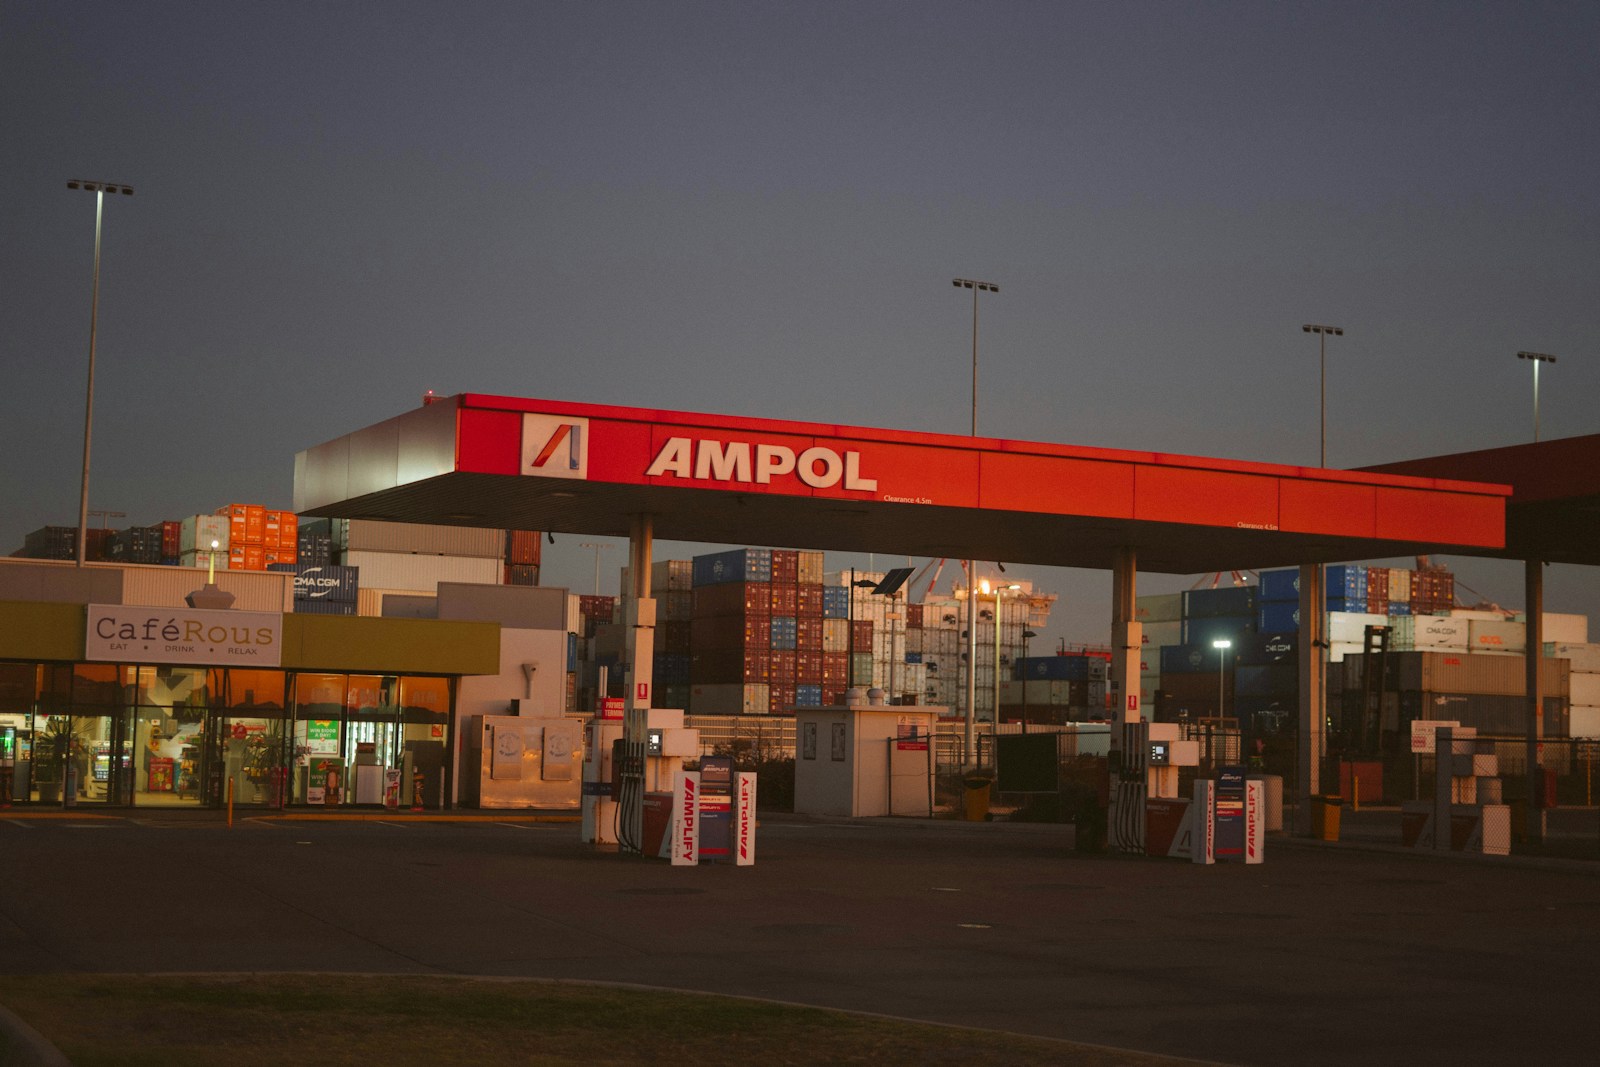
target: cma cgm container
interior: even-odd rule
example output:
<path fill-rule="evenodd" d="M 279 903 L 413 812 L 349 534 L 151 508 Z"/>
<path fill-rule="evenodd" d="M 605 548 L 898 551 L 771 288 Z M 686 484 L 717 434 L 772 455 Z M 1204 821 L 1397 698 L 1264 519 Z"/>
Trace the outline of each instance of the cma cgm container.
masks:
<path fill-rule="evenodd" d="M 358 599 L 359 579 L 359 568 L 339 566 L 273 565 L 266 569 L 273 572 L 293 574 L 294 599 L 298 602 L 315 601 L 342 602 L 354 605 Z"/>

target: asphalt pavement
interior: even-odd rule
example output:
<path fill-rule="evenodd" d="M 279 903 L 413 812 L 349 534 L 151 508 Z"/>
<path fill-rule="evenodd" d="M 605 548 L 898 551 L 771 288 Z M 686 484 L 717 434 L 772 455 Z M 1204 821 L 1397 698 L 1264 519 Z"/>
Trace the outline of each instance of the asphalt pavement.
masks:
<path fill-rule="evenodd" d="M 1266 864 L 1209 866 L 1072 850 L 1072 829 L 1056 825 L 761 817 L 754 868 L 711 863 L 687 870 L 582 846 L 573 823 L 478 815 L 448 822 L 428 817 L 319 821 L 239 815 L 231 829 L 212 813 L 31 818 L 0 812 L 0 970 L 8 974 L 323 971 L 541 977 L 622 982 L 770 998 L 1237 1064 L 1388 1064 L 1568 1061 L 1591 1043 L 1594 961 L 1600 954 L 1600 865 L 1573 861 L 1415 854 L 1362 838 L 1363 818 L 1346 821 L 1354 840 L 1336 844 L 1269 838 Z"/>

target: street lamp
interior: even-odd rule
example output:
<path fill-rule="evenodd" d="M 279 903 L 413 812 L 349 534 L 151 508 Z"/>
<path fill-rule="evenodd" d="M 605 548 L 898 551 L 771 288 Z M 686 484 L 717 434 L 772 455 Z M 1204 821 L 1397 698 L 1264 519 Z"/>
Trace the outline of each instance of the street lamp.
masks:
<path fill-rule="evenodd" d="M 1555 356 L 1542 353 L 1518 351 L 1517 358 L 1531 361 L 1533 366 L 1534 437 L 1536 443 L 1539 439 L 1539 369 L 1540 363 L 1547 362 L 1553 364 L 1557 361 Z"/>
<path fill-rule="evenodd" d="M 993 665 L 994 669 L 992 721 L 997 732 L 999 723 L 1000 691 L 1001 609 L 1000 605 L 1002 594 L 1020 592 L 1021 585 L 1013 584 L 1003 587 L 996 586 L 992 590 L 993 601 L 994 653 Z M 991 593 L 991 586 L 987 580 L 982 580 L 981 587 L 985 594 Z"/>
<path fill-rule="evenodd" d="M 91 311 L 82 474 L 76 552 L 76 566 L 85 566 L 88 514 L 88 490 L 93 406 L 102 221 L 104 195 L 108 193 L 132 196 L 134 191 L 130 186 L 91 181 L 73 180 L 66 183 L 69 189 L 93 192 L 96 196 L 95 233 Z"/>
<path fill-rule="evenodd" d="M 1030 629 L 1026 629 L 1022 632 L 1023 646 L 1023 670 L 1019 673 L 1023 675 L 1022 686 L 1022 733 L 1026 735 L 1028 728 L 1028 701 L 1027 692 L 1028 688 L 1027 669 L 1029 640 L 1039 635 Z"/>
<path fill-rule="evenodd" d="M 1303 332 L 1317 334 L 1319 338 L 1320 388 L 1319 404 L 1321 429 L 1320 466 L 1326 469 L 1326 404 L 1325 341 L 1327 335 L 1343 336 L 1344 332 L 1343 327 L 1313 324 L 1307 324 L 1302 327 Z"/>
<path fill-rule="evenodd" d="M 1225 661 L 1227 650 L 1231 648 L 1232 642 L 1228 639 L 1213 639 L 1212 646 L 1219 652 L 1219 700 L 1214 731 L 1220 733 L 1225 703 L 1224 674 Z"/>
<path fill-rule="evenodd" d="M 608 551 L 613 546 L 603 543 L 584 542 L 579 544 L 579 547 L 593 549 L 595 554 L 594 569 L 594 595 L 599 596 L 600 580 L 600 556 L 603 551 Z M 644 587 L 648 591 L 650 578 L 646 575 Z"/>
<path fill-rule="evenodd" d="M 879 583 L 870 579 L 857 579 L 855 568 L 850 569 L 851 580 L 848 589 L 847 626 L 847 646 L 849 657 L 847 669 L 847 689 L 855 687 L 854 606 L 857 588 L 875 589 Z M 893 650 L 893 643 L 891 638 L 890 647 L 891 655 Z"/>
<path fill-rule="evenodd" d="M 970 558 L 965 561 L 967 596 L 967 682 L 964 738 L 966 757 L 970 765 L 974 748 L 974 734 L 976 690 L 974 669 L 976 661 L 975 609 L 974 599 L 975 583 L 975 562 Z M 955 278 L 951 281 L 955 287 L 971 290 L 973 295 L 972 332 L 972 368 L 971 435 L 977 437 L 978 355 L 978 296 L 984 292 L 999 293 L 999 287 L 996 283 L 965 278 Z"/>

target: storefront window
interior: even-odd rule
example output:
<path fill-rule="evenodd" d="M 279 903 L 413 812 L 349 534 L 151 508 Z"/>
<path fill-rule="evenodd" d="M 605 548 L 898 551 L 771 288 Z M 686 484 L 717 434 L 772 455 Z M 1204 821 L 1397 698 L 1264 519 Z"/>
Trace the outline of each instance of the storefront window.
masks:
<path fill-rule="evenodd" d="M 123 704 L 124 699 L 121 672 L 117 664 L 91 663 L 79 663 L 72 669 L 72 705 L 77 706 L 100 706 L 104 707 Z"/>
<path fill-rule="evenodd" d="M 285 708 L 286 677 L 284 672 L 275 670 L 230 669 L 226 673 L 226 705 L 230 710 L 256 712 L 281 711 Z"/>

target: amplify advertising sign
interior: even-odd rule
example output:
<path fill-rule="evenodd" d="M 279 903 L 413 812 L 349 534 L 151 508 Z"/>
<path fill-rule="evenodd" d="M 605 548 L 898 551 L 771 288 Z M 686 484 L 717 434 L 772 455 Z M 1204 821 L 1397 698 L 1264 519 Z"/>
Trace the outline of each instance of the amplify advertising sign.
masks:
<path fill-rule="evenodd" d="M 282 614 L 112 605 L 88 605 L 85 660 L 94 661 L 270 667 L 280 666 L 283 634 Z"/>
<path fill-rule="evenodd" d="M 680 772 L 677 776 L 673 792 L 673 815 L 669 825 L 669 858 L 672 866 L 697 866 L 700 859 L 700 778 L 699 772 Z"/>

